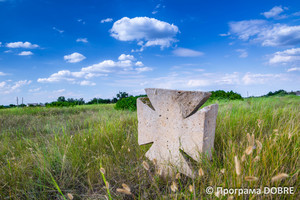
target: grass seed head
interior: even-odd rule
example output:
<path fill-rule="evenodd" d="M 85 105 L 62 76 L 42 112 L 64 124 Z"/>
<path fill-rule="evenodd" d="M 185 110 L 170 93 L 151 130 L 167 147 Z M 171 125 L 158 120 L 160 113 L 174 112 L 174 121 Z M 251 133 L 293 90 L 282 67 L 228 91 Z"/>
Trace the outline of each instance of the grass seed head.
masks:
<path fill-rule="evenodd" d="M 150 168 L 149 164 L 145 161 L 143 161 L 143 164 L 142 162 L 144 169 L 148 171 Z"/>
<path fill-rule="evenodd" d="M 257 146 L 257 150 L 260 152 L 262 148 L 262 143 L 258 140 L 255 141 Z"/>
<path fill-rule="evenodd" d="M 236 174 L 239 176 L 241 173 L 241 166 L 237 156 L 235 156 L 235 164 Z"/>
<path fill-rule="evenodd" d="M 246 157 L 244 153 L 241 159 L 241 160 L 243 163 L 246 159 Z"/>
<path fill-rule="evenodd" d="M 193 186 L 191 185 L 189 185 L 189 190 L 192 194 L 193 192 Z"/>
<path fill-rule="evenodd" d="M 248 146 L 245 151 L 246 154 L 249 155 L 253 152 L 253 146 Z"/>
<path fill-rule="evenodd" d="M 257 181 L 259 179 L 257 177 L 251 176 L 246 176 L 245 179 L 247 181 L 251 181 L 249 182 L 253 181 Z"/>
<path fill-rule="evenodd" d="M 176 192 L 178 189 L 176 182 L 173 181 L 171 186 L 171 190 L 174 192 Z"/>
<path fill-rule="evenodd" d="M 157 163 L 157 160 L 155 159 L 153 159 L 153 163 L 156 167 Z"/>
<path fill-rule="evenodd" d="M 100 170 L 101 173 L 104 174 L 105 174 L 105 169 L 101 167 Z"/>
<path fill-rule="evenodd" d="M 67 193 L 67 195 L 68 199 L 73 200 L 74 197 L 73 196 L 71 193 Z"/>
<path fill-rule="evenodd" d="M 175 179 L 180 179 L 180 173 L 177 173 L 175 177 Z"/>
<path fill-rule="evenodd" d="M 131 193 L 131 189 L 130 188 L 127 184 L 123 183 L 122 185 L 123 189 L 129 192 L 130 193 Z"/>
<path fill-rule="evenodd" d="M 225 173 L 225 168 L 224 168 L 219 171 L 223 174 Z"/>
<path fill-rule="evenodd" d="M 204 172 L 202 168 L 201 167 L 198 171 L 198 175 L 200 176 L 204 176 Z"/>
<path fill-rule="evenodd" d="M 253 160 L 253 162 L 256 162 L 260 160 L 260 156 L 256 156 Z"/>
<path fill-rule="evenodd" d="M 273 182 L 282 180 L 288 177 L 289 177 L 289 175 L 285 173 L 281 173 L 277 175 L 273 177 L 272 177 L 271 181 Z"/>
<path fill-rule="evenodd" d="M 129 195 L 131 195 L 131 192 L 129 192 L 126 190 L 122 188 L 117 188 L 116 192 L 117 190 L 117 192 Z"/>

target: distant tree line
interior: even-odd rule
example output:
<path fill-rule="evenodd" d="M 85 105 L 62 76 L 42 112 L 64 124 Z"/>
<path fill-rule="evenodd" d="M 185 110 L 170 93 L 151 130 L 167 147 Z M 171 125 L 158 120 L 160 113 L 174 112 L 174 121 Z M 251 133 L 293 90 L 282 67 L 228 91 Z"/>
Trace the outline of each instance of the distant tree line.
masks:
<path fill-rule="evenodd" d="M 87 102 L 85 102 L 83 98 L 76 99 L 72 98 L 67 99 L 63 96 L 59 96 L 57 100 L 50 103 L 46 103 L 45 106 L 48 107 L 64 107 L 80 105 L 103 104 L 107 104 L 116 103 L 115 108 L 117 109 L 121 109 L 136 110 L 136 99 L 140 97 L 143 97 L 147 95 L 144 95 L 132 96 L 125 92 L 119 92 L 116 96 L 111 99 L 94 98 Z M 218 90 L 216 91 L 211 91 L 212 94 L 209 100 L 243 100 L 242 96 L 239 94 L 235 92 L 231 91 L 227 92 L 223 90 Z M 300 91 L 294 92 L 288 92 L 284 90 L 281 89 L 274 92 L 270 92 L 265 95 L 261 96 L 264 97 L 278 96 L 291 95 L 295 95 L 299 93 L 300 93 Z M 17 107 L 18 106 L 14 104 L 7 105 L 9 106 L 0 105 L 0 109 L 11 108 Z M 29 107 L 38 107 L 44 104 L 38 104 L 36 105 L 29 105 Z M 26 105 L 21 103 L 18 107 L 26 107 Z"/>

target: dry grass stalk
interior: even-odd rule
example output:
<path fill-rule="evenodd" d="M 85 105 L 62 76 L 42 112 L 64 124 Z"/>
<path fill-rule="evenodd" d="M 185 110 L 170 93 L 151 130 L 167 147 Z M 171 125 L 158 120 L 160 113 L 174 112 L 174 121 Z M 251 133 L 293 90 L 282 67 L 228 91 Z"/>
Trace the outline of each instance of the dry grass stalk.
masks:
<path fill-rule="evenodd" d="M 234 198 L 234 196 L 230 195 L 232 196 L 229 196 L 227 200 L 233 200 Z"/>
<path fill-rule="evenodd" d="M 74 197 L 73 196 L 71 193 L 67 193 L 67 195 L 68 199 L 73 200 Z"/>
<path fill-rule="evenodd" d="M 275 181 L 279 181 L 284 179 L 288 177 L 289 177 L 289 175 L 285 173 L 281 173 L 277 175 L 273 177 L 272 177 L 271 181 L 274 182 Z"/>
<path fill-rule="evenodd" d="M 176 182 L 173 181 L 171 186 L 171 190 L 174 192 L 176 192 L 178 190 L 178 186 L 177 186 Z"/>
<path fill-rule="evenodd" d="M 198 171 L 198 175 L 200 176 L 204 176 L 204 172 L 202 168 L 201 167 Z"/>
<path fill-rule="evenodd" d="M 253 181 L 257 181 L 259 179 L 257 177 L 251 176 L 246 176 L 245 179 L 247 181 L 251 181 L 249 182 Z"/>
<path fill-rule="evenodd" d="M 149 164 L 145 161 L 143 161 L 143 164 L 142 162 L 144 169 L 148 171 L 150 168 Z"/>
<path fill-rule="evenodd" d="M 237 156 L 235 156 L 235 162 L 236 174 L 239 176 L 241 173 L 241 166 Z"/>
<path fill-rule="evenodd" d="M 254 146 L 255 140 L 254 132 L 251 136 L 251 141 L 249 145 L 252 146 Z"/>

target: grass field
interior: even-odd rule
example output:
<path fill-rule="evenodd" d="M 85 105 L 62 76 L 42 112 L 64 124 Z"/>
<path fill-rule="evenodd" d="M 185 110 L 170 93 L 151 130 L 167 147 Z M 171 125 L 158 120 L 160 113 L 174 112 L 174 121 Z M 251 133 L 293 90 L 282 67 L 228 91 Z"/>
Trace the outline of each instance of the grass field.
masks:
<path fill-rule="evenodd" d="M 299 199 L 300 139 L 300 97 L 291 96 L 266 98 L 252 98 L 241 101 L 219 101 L 219 111 L 217 121 L 215 144 L 215 150 L 211 161 L 205 160 L 197 165 L 197 172 L 201 167 L 203 173 L 193 180 L 182 175 L 169 181 L 163 179 L 155 174 L 155 166 L 146 159 L 144 155 L 150 146 L 139 146 L 137 142 L 137 121 L 136 112 L 114 110 L 112 105 L 91 105 L 66 108 L 19 108 L 0 110 L 0 199 L 73 199 L 149 199 L 217 199 L 216 194 L 210 195 L 205 193 L 205 187 L 243 188 L 282 187 L 294 187 L 295 195 L 255 195 L 251 194 L 242 196 L 232 195 L 237 199 Z M 283 176 L 283 180 L 271 181 L 272 177 L 285 172 L 289 177 Z M 252 142 L 252 133 L 255 138 L 255 150 L 247 149 Z M 126 188 L 117 192 L 117 188 L 122 188 L 123 182 L 130 187 L 130 192 Z M 149 171 L 144 168 L 143 161 L 147 162 L 150 166 Z M 220 199 L 233 198 L 229 195 L 219 195 Z M 235 156 L 240 164 L 240 169 L 236 169 Z"/>

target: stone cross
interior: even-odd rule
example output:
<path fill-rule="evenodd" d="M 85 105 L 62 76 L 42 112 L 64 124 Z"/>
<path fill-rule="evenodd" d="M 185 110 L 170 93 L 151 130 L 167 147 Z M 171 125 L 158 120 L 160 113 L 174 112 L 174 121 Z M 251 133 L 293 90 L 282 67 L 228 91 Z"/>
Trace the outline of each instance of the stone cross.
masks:
<path fill-rule="evenodd" d="M 213 147 L 215 132 L 217 112 L 218 112 L 218 105 L 215 104 L 199 109 L 207 100 L 212 94 L 208 92 L 171 90 L 164 89 L 146 88 L 147 97 L 137 98 L 138 133 L 138 141 L 139 145 L 153 143 L 146 155 L 151 161 L 156 160 L 162 176 L 169 176 L 178 171 L 193 178 L 195 175 L 194 171 L 180 151 L 181 150 L 196 161 L 200 162 L 202 153 L 211 159 L 211 150 Z"/>

